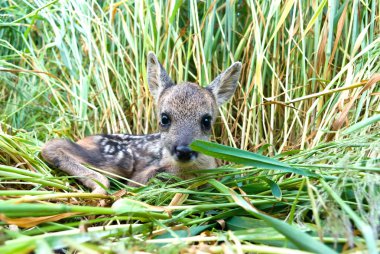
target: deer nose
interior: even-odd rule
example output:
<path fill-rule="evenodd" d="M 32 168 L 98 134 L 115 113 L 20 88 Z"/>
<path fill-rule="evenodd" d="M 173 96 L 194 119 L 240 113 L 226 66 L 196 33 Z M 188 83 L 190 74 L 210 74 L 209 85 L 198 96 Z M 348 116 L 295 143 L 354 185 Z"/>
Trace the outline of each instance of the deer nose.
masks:
<path fill-rule="evenodd" d="M 178 160 L 182 162 L 187 162 L 191 160 L 192 159 L 197 156 L 197 153 L 193 151 L 187 146 L 181 146 L 183 145 L 175 147 L 175 154 Z"/>

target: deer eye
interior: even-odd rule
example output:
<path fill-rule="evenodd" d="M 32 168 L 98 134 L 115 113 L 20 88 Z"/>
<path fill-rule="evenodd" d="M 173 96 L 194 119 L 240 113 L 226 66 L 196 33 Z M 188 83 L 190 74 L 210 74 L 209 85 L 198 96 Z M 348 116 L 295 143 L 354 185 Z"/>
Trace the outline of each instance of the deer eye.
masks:
<path fill-rule="evenodd" d="M 209 115 L 204 115 L 201 120 L 201 122 L 202 128 L 206 131 L 207 131 L 211 129 L 211 116 Z"/>
<path fill-rule="evenodd" d="M 163 127 L 169 127 L 169 126 L 171 122 L 170 118 L 166 113 L 162 113 L 161 116 L 160 125 Z"/>

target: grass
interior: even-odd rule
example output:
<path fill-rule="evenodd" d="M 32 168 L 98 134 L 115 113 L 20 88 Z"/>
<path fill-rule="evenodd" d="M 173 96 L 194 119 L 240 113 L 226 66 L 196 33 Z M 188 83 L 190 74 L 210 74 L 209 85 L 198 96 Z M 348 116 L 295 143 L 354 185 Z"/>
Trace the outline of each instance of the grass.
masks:
<path fill-rule="evenodd" d="M 66 253 L 123 253 L 127 250 L 168 253 L 204 251 L 214 253 L 301 253 L 310 252 L 379 253 L 380 205 L 380 131 L 379 117 L 380 107 L 380 4 L 373 0 L 336 2 L 332 1 L 194 1 L 43 1 L 9 0 L 0 3 L 0 229 L 0 253 L 51 253 L 64 247 Z M 197 148 L 234 162 L 186 181 L 167 175 L 154 179 L 146 187 L 132 188 L 113 178 L 109 196 L 91 194 L 72 177 L 46 165 L 39 155 L 41 144 L 55 137 L 81 138 L 93 133 L 150 133 L 157 129 L 153 100 L 149 94 L 146 78 L 146 56 L 148 51 L 154 51 L 173 79 L 179 82 L 186 80 L 206 85 L 219 73 L 235 61 L 243 62 L 242 78 L 233 100 L 220 110 L 221 115 L 214 129 L 213 140 L 230 148 L 206 144 Z M 271 156 L 273 160 L 231 149 L 236 148 Z"/>

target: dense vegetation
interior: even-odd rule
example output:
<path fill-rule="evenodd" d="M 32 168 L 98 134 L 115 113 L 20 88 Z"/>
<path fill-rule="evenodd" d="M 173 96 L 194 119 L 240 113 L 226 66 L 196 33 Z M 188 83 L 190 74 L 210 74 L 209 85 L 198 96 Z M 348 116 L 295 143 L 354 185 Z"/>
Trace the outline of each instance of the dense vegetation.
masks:
<path fill-rule="evenodd" d="M 127 250 L 168 253 L 173 252 L 193 253 L 200 251 L 215 253 L 234 252 L 274 253 L 337 252 L 351 253 L 365 251 L 376 253 L 380 247 L 380 35 L 380 4 L 378 0 L 316 1 L 211 1 L 109 1 L 7 0 L 0 3 L 0 241 L 0 253 L 52 253 L 57 249 L 69 253 L 123 253 Z M 206 85 L 219 73 L 235 61 L 243 62 L 242 78 L 234 97 L 223 109 L 214 130 L 213 141 L 236 148 L 271 156 L 273 160 L 225 147 L 221 149 L 210 144 L 194 144 L 200 150 L 226 152 L 231 162 L 242 162 L 239 158 L 248 157 L 243 164 L 227 164 L 221 168 L 207 171 L 199 177 L 185 181 L 166 174 L 142 188 L 130 188 L 122 181 L 113 179 L 109 196 L 90 194 L 79 182 L 44 163 L 40 156 L 40 147 L 47 140 L 57 137 L 79 138 L 96 133 L 149 133 L 157 129 L 153 100 L 149 94 L 146 77 L 146 56 L 148 51 L 154 51 L 173 79 L 178 82 L 186 80 Z"/>

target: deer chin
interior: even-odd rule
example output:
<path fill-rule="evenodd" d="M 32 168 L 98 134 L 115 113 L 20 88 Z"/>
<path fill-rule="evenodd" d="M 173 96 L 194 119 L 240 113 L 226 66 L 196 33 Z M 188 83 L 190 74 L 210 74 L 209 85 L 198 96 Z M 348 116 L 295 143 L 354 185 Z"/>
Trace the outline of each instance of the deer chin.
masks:
<path fill-rule="evenodd" d="M 197 153 L 197 155 L 193 157 L 192 158 L 191 160 L 184 162 L 173 158 L 173 161 L 180 170 L 190 170 L 205 169 L 209 169 L 216 168 L 217 166 L 215 159 L 211 157 L 207 156 L 203 154 Z"/>
<path fill-rule="evenodd" d="M 193 157 L 189 160 L 185 160 L 187 161 L 180 160 L 175 156 L 171 156 L 172 164 L 173 165 L 180 170 L 194 169 L 198 168 L 196 167 L 197 163 L 197 156 L 191 156 Z"/>
<path fill-rule="evenodd" d="M 206 169 L 212 169 L 217 167 L 217 164 L 214 158 L 198 153 L 198 156 L 194 159 L 185 163 L 176 161 L 176 169 L 177 167 L 176 173 L 180 178 L 184 179 L 184 180 L 193 178 L 200 175 L 197 172 L 203 171 L 201 170 Z"/>

